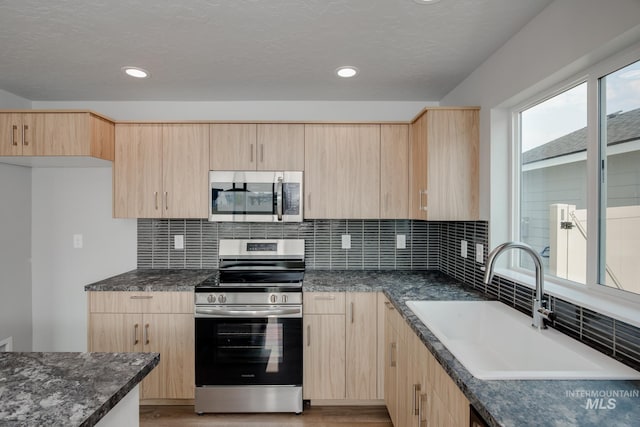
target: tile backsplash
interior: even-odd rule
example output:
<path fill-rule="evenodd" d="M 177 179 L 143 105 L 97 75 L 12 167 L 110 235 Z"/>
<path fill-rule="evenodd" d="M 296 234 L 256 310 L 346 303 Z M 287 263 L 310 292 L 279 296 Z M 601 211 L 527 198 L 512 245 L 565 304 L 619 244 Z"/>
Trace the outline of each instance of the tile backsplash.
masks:
<path fill-rule="evenodd" d="M 138 219 L 138 268 L 218 268 L 218 240 L 240 238 L 297 238 L 305 240 L 306 268 L 339 270 L 352 269 L 438 269 L 440 262 L 441 223 L 404 220 L 312 220 L 299 223 L 218 223 L 195 219 Z M 341 249 L 341 237 L 344 233 L 351 235 L 351 249 Z M 396 249 L 396 237 L 399 233 L 406 236 L 406 249 Z M 184 235 L 184 249 L 176 250 L 173 244 L 175 235 Z"/>

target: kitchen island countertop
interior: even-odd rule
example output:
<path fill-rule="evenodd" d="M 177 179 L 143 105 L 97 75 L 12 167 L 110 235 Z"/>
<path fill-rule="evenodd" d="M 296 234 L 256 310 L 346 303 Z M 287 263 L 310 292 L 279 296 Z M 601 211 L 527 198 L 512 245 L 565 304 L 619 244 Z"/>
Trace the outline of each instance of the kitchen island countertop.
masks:
<path fill-rule="evenodd" d="M 159 353 L 96 353 L 30 352 L 26 353 L 14 352 L 0 353 L 0 426 L 73 426 L 88 427 L 93 426 L 121 401 L 159 362 Z"/>

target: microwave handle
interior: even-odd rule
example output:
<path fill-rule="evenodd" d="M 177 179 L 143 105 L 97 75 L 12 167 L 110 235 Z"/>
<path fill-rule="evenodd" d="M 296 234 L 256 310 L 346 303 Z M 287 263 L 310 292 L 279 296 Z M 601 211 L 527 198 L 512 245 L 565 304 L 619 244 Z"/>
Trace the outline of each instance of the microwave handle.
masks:
<path fill-rule="evenodd" d="M 282 177 L 278 177 L 277 181 L 276 196 L 276 208 L 278 221 L 282 221 L 283 211 L 283 205 L 282 207 L 283 199 L 283 181 Z"/>

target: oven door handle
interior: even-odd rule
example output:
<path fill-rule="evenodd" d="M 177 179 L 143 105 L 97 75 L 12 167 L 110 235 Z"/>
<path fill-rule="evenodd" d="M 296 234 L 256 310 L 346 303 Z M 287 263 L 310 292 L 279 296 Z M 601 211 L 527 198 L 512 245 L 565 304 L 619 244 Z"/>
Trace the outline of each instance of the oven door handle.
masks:
<path fill-rule="evenodd" d="M 302 314 L 302 310 L 299 306 L 295 308 L 286 308 L 262 310 L 248 309 L 225 309 L 196 308 L 195 313 L 197 317 L 253 317 L 258 318 L 280 316 L 293 316 L 297 315 L 301 318 Z"/>

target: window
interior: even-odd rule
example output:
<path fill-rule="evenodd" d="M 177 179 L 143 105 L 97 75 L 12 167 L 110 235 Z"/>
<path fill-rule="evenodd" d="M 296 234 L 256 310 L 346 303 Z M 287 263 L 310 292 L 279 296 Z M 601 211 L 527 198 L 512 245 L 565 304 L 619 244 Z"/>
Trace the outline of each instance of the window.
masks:
<path fill-rule="evenodd" d="M 586 283 L 586 234 L 579 232 L 586 227 L 587 187 L 586 153 L 587 147 L 587 83 L 584 82 L 519 112 L 520 144 L 520 240 L 530 245 L 541 254 L 548 274 L 580 283 Z M 522 268 L 533 269 L 531 257 L 520 255 L 519 264 Z M 569 239 L 575 240 L 571 245 L 580 245 L 582 250 L 568 253 Z M 570 223 L 576 224 L 571 230 L 567 229 Z"/>
<path fill-rule="evenodd" d="M 578 82 L 532 101 L 514 111 L 515 145 L 517 154 L 515 200 L 513 216 L 515 225 L 513 238 L 528 243 L 542 255 L 547 275 L 578 286 L 596 289 L 606 289 L 610 292 L 625 291 L 640 294 L 640 64 L 637 50 L 631 63 L 629 55 L 615 63 L 599 64 L 586 72 L 586 76 Z M 533 270 L 532 262 L 527 256 L 513 257 L 511 266 L 520 269 Z"/>
<path fill-rule="evenodd" d="M 599 79 L 600 99 L 600 135 L 602 182 L 600 201 L 600 250 L 598 279 L 600 284 L 630 292 L 640 293 L 640 260 L 638 256 L 640 245 L 640 60 Z"/>

